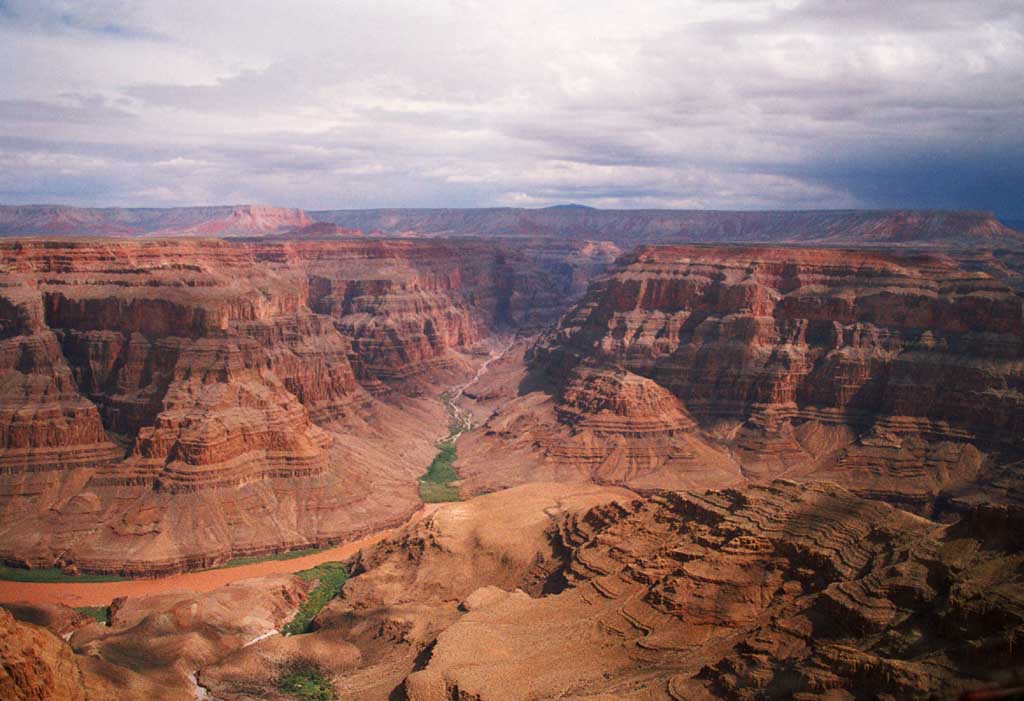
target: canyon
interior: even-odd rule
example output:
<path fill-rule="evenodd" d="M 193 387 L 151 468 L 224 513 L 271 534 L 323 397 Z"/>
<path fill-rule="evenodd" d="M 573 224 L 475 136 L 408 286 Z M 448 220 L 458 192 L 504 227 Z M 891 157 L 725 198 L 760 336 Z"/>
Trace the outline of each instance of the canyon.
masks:
<path fill-rule="evenodd" d="M 109 581 L 108 623 L 100 623 L 33 589 L 33 604 L 6 594 L 0 690 L 17 698 L 288 699 L 279 682 L 288 670 L 315 669 L 338 697 L 434 700 L 544 698 L 793 699 L 951 698 L 964 691 L 1014 685 L 1024 638 L 1021 529 L 1024 510 L 1024 237 L 982 212 L 696 212 L 551 209 L 313 211 L 247 206 L 163 210 L 0 207 L 0 491 L 0 561 L 11 567 L 152 578 L 138 590 Z M 224 573 L 193 589 L 168 576 L 257 557 L 358 541 L 365 547 L 337 551 L 350 578 L 301 635 L 279 635 L 318 586 L 281 560 L 270 569 Z M 438 451 L 438 438 L 454 444 L 457 502 L 424 509 L 417 483 Z"/>
<path fill-rule="evenodd" d="M 721 487 L 780 477 L 837 482 L 863 496 L 882 499 L 931 516 L 959 509 L 972 500 L 1019 499 L 1019 489 L 998 476 L 1020 463 L 1024 412 L 1024 307 L 1018 291 L 984 273 L 967 271 L 949 256 L 832 249 L 674 246 L 642 247 L 621 258 L 613 273 L 593 283 L 585 297 L 529 350 L 529 368 L 519 390 L 464 443 L 464 487 L 473 493 L 539 479 L 596 481 L 635 489 Z"/>
<path fill-rule="evenodd" d="M 556 292 L 546 274 L 494 245 L 433 242 L 234 242 L 177 240 L 171 241 L 21 241 L 2 244 L 0 317 L 3 407 L 0 413 L 0 557 L 9 562 L 87 572 L 156 575 L 219 564 L 230 558 L 334 543 L 399 523 L 419 507 L 414 479 L 429 460 L 443 411 L 428 390 L 469 373 L 474 361 L 465 351 L 501 327 L 540 325 L 554 316 Z"/>
<path fill-rule="evenodd" d="M 737 490 L 664 492 L 644 497 L 622 488 L 535 483 L 440 507 L 347 561 L 353 577 L 314 619 L 311 633 L 283 637 L 275 632 L 309 593 L 309 583 L 288 574 L 245 580 L 202 594 L 179 592 L 114 601 L 107 627 L 61 606 L 11 606 L 19 622 L 0 610 L 0 625 L 22 629 L 5 638 L 12 676 L 31 668 L 35 679 L 78 679 L 90 697 L 190 698 L 193 691 L 227 701 L 289 698 L 277 688 L 277 671 L 303 665 L 328 678 L 341 698 L 403 698 L 418 701 L 537 698 L 724 699 L 794 698 L 802 701 L 871 698 L 932 699 L 1013 682 L 1007 671 L 1020 666 L 1024 620 L 1020 508 L 985 505 L 971 509 L 958 523 L 944 526 L 832 485 L 774 481 Z"/>

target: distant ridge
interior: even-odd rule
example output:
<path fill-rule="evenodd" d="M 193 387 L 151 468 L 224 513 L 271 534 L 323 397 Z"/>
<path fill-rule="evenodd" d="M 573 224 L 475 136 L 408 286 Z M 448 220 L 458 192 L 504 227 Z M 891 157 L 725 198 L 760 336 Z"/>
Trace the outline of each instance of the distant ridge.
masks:
<path fill-rule="evenodd" d="M 786 243 L 857 246 L 1024 247 L 1024 233 L 997 220 L 991 213 L 982 211 L 894 210 L 722 211 L 704 210 L 605 210 L 572 203 L 537 209 L 503 207 L 471 209 L 380 209 L 307 211 L 263 205 L 240 205 L 170 208 L 84 208 L 59 205 L 30 205 L 0 206 L 0 236 L 194 236 L 217 237 L 241 236 L 330 237 L 339 235 L 533 237 L 552 237 L 581 240 L 607 240 L 623 247 L 646 243 Z"/>
<path fill-rule="evenodd" d="M 84 208 L 61 205 L 34 205 L 0 206 L 0 236 L 195 236 L 218 237 L 237 235 L 273 234 L 309 226 L 315 222 L 302 210 L 254 204 L 169 208 Z"/>
<path fill-rule="evenodd" d="M 311 211 L 312 218 L 367 232 L 376 231 L 388 234 L 417 233 L 421 235 L 552 236 L 567 238 L 609 240 L 623 247 L 644 243 L 808 243 L 838 245 L 1024 246 L 1024 234 L 1004 226 L 990 212 L 972 211 L 914 210 L 710 211 L 706 210 L 604 210 L 574 205 L 536 209 L 502 208 L 476 209 L 396 209 Z"/>

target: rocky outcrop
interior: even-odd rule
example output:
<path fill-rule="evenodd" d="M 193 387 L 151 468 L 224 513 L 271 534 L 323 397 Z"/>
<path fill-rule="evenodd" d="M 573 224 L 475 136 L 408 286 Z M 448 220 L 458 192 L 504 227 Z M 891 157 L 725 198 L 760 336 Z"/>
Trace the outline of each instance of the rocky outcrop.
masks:
<path fill-rule="evenodd" d="M 341 237 L 355 237 L 362 236 L 364 232 L 354 229 L 348 229 L 340 227 L 332 223 L 319 221 L 292 228 L 279 235 L 291 240 L 298 239 L 309 239 L 314 240 L 327 239 Z"/>
<path fill-rule="evenodd" d="M 547 374 L 570 407 L 556 410 L 561 422 L 581 425 L 576 409 L 580 372 L 592 374 L 595 367 L 636 374 L 670 393 L 680 404 L 665 415 L 687 412 L 709 436 L 726 442 L 748 478 L 819 475 L 842 482 L 863 493 L 926 509 L 941 490 L 975 479 L 989 457 L 1016 455 L 1024 426 L 1024 319 L 1021 296 L 984 273 L 965 271 L 945 257 L 827 250 L 706 247 L 649 247 L 623 257 L 616 272 L 592 285 L 587 295 L 534 350 L 534 368 Z M 590 402 L 592 414 L 607 410 Z"/>
<path fill-rule="evenodd" d="M 14 668 L 18 661 L 7 653 L 20 644 L 43 660 L 21 675 L 21 696 L 4 693 L 3 699 L 151 699 L 155 701 L 179 701 L 183 699 L 208 698 L 199 671 L 253 644 L 274 637 L 281 641 L 278 630 L 293 617 L 314 584 L 293 575 L 274 575 L 234 582 L 205 593 L 177 591 L 134 598 L 116 597 L 107 609 L 109 621 L 105 625 L 63 606 L 6 605 L 16 619 L 13 632 L 3 631 L 8 650 L 0 650 L 0 660 Z M 260 697 L 273 693 L 276 685 L 271 681 Z M 8 612 L 0 608 L 1 630 Z M 40 694 L 40 688 L 46 688 L 52 695 Z"/>
<path fill-rule="evenodd" d="M 487 600 L 488 592 L 520 586 L 537 596 L 560 589 L 562 581 L 557 573 L 564 554 L 546 532 L 566 515 L 578 513 L 609 502 L 631 503 L 637 496 L 625 490 L 584 485 L 534 484 L 445 506 L 412 523 L 376 547 L 367 549 L 348 563 L 352 575 L 339 598 L 330 602 L 314 621 L 314 632 L 297 638 L 271 638 L 201 670 L 201 678 L 217 698 L 234 701 L 267 695 L 277 668 L 297 658 L 317 659 L 341 698 L 379 699 L 402 698 L 405 677 L 429 661 L 431 644 L 443 630 L 464 615 L 466 608 Z"/>
<path fill-rule="evenodd" d="M 112 602 L 109 628 L 55 608 L 12 607 L 16 614 L 66 634 L 70 648 L 45 630 L 10 621 L 7 612 L 3 665 L 31 683 L 76 684 L 92 697 L 174 699 L 205 691 L 225 701 L 274 697 L 280 672 L 301 663 L 313 665 L 341 698 L 441 700 L 535 698 L 722 699 L 733 701 L 782 698 L 810 701 L 956 698 L 961 692 L 1011 686 L 1024 659 L 1024 598 L 1020 507 L 988 505 L 970 509 L 957 523 L 943 526 L 885 504 L 857 497 L 836 485 L 778 481 L 718 491 L 637 493 L 592 485 L 532 484 L 438 507 L 348 561 L 351 580 L 314 620 L 312 632 L 291 638 L 276 635 L 313 585 L 287 574 L 241 581 L 203 594 L 177 592 Z M 18 667 L 25 651 L 46 663 Z"/>
<path fill-rule="evenodd" d="M 980 547 L 990 537 L 983 519 L 971 518 L 948 530 L 883 504 L 861 500 L 834 486 L 777 482 L 740 491 L 660 495 L 626 504 L 605 505 L 564 519 L 548 533 L 566 553 L 561 593 L 533 598 L 520 591 L 481 589 L 462 601 L 466 613 L 437 636 L 425 664 L 406 679 L 407 697 L 421 701 L 448 699 L 551 698 L 566 695 L 609 698 L 756 699 L 954 698 L 961 690 L 1009 683 L 1021 659 L 1019 644 L 1024 634 L 1024 599 L 1015 562 L 1020 557 L 1019 542 Z"/>
<path fill-rule="evenodd" d="M 591 280 L 606 271 L 623 251 L 611 241 L 567 239 L 558 236 L 536 237 L 509 237 L 499 236 L 494 239 L 513 250 L 517 251 L 548 274 L 559 286 L 559 290 L 565 301 L 575 300 L 582 296 Z"/>
<path fill-rule="evenodd" d="M 315 245 L 292 244 L 292 249 L 305 259 L 310 276 L 309 308 L 334 319 L 338 330 L 352 342 L 355 369 L 362 382 L 377 387 L 400 383 L 432 371 L 450 369 L 460 361 L 448 352 L 453 348 L 468 347 L 495 330 L 536 327 L 552 321 L 559 313 L 561 301 L 551 278 L 520 256 L 485 242 L 408 241 L 344 242 L 328 249 Z"/>
<path fill-rule="evenodd" d="M 661 492 L 644 497 L 620 489 L 536 483 L 442 507 L 350 560 L 351 577 L 340 596 L 325 607 L 300 645 L 275 636 L 202 667 L 199 676 L 218 698 L 232 700 L 265 695 L 276 669 L 303 655 L 316 660 L 340 697 L 419 700 L 540 698 L 719 699 L 742 701 L 771 698 L 815 700 L 956 698 L 961 691 L 1011 685 L 1023 658 L 1024 618 L 1019 507 L 986 507 L 970 511 L 955 525 L 942 526 L 888 505 L 859 498 L 834 485 L 779 482 L 711 492 Z M 147 645 L 160 649 L 165 630 L 155 628 Z"/>
<path fill-rule="evenodd" d="M 49 469 L 54 463 L 69 468 L 99 466 L 121 458 L 124 452 L 108 439 L 96 406 L 79 393 L 72 370 L 62 353 L 57 335 L 35 319 L 18 318 L 33 315 L 39 306 L 38 296 L 29 295 L 20 305 L 7 298 L 6 309 L 0 308 L 8 317 L 2 321 L 6 338 L 0 338 L 0 474 L 27 473 Z"/>
<path fill-rule="evenodd" d="M 82 672 L 70 647 L 52 633 L 34 625 L 17 621 L 4 609 L 0 607 L 0 697 L 14 701 L 84 701 L 86 697 Z"/>
<path fill-rule="evenodd" d="M 399 521 L 416 508 L 415 477 L 429 461 L 443 411 L 433 400 L 403 401 L 403 412 L 375 401 L 370 393 L 407 397 L 467 375 L 472 363 L 460 353 L 496 329 L 551 318 L 557 295 L 545 274 L 491 243 L 451 245 L 440 241 L 108 241 L 11 241 L 0 248 L 0 371 L 3 375 L 0 427 L 0 508 L 5 514 L 0 558 L 35 566 L 59 564 L 90 570 L 148 573 L 214 564 L 231 556 L 329 543 Z"/>

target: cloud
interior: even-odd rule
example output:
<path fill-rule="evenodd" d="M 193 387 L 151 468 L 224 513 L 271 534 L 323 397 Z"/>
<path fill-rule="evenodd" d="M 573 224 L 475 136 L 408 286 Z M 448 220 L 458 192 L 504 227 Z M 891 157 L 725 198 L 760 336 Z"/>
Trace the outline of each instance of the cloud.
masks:
<path fill-rule="evenodd" d="M 0 200 L 132 205 L 256 201 L 308 207 L 543 205 L 570 200 L 600 206 L 646 207 L 777 208 L 880 206 L 984 208 L 1024 217 L 1024 11 L 1018 1 L 759 0 L 622 3 L 573 1 L 565 3 L 383 0 L 377 3 L 300 2 L 155 2 L 0 1 L 0 60 L 18 67 L 0 77 L 0 163 L 20 170 L 0 177 Z"/>

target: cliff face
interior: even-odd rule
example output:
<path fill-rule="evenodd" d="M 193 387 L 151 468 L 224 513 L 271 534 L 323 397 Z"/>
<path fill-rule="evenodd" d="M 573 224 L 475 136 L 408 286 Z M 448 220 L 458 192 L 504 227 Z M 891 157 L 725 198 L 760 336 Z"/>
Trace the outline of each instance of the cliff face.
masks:
<path fill-rule="evenodd" d="M 530 420 L 525 396 L 496 416 L 466 446 L 475 458 L 488 446 L 488 434 L 518 450 L 516 434 L 530 433 L 535 458 L 548 465 L 604 465 L 591 476 L 636 487 L 679 484 L 714 486 L 780 475 L 833 479 L 862 493 L 928 509 L 939 492 L 974 480 L 986 466 L 1020 453 L 1024 418 L 1024 326 L 1021 296 L 984 273 L 964 271 L 948 258 L 815 249 L 769 249 L 746 247 L 651 247 L 623 257 L 614 273 L 594 283 L 588 293 L 534 349 L 533 368 L 553 381 L 552 418 Z M 465 476 L 474 487 L 486 487 L 484 472 L 467 463 Z M 707 468 L 683 466 L 678 457 L 697 455 Z M 681 417 L 692 417 L 700 430 L 688 432 Z M 688 449 L 677 445 L 687 435 Z"/>
<path fill-rule="evenodd" d="M 40 565 L 65 564 L 93 570 L 156 571 L 216 562 L 230 555 L 327 542 L 400 519 L 415 507 L 414 475 L 428 462 L 439 407 L 426 398 L 423 412 L 409 404 L 403 415 L 374 401 L 370 393 L 408 395 L 465 373 L 468 365 L 458 352 L 505 325 L 550 318 L 555 291 L 545 275 L 491 244 L 450 246 L 442 242 L 360 242 L 92 241 L 14 241 L 0 247 L 0 371 L 3 375 L 0 417 L 0 509 L 5 514 L 0 557 Z"/>
<path fill-rule="evenodd" d="M 552 278 L 520 256 L 481 241 L 368 241 L 364 242 L 341 242 L 327 249 L 316 244 L 288 244 L 310 273 L 309 306 L 316 312 L 331 317 L 342 334 L 352 339 L 354 362 L 360 380 L 371 383 L 397 381 L 452 363 L 446 349 L 471 345 L 497 328 L 532 328 L 555 319 L 562 304 Z"/>

